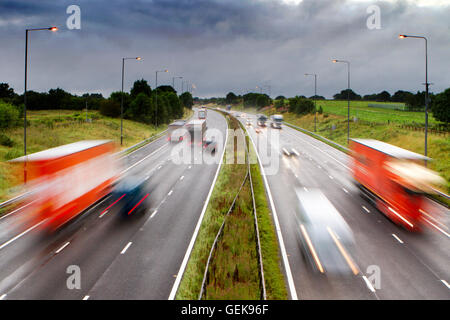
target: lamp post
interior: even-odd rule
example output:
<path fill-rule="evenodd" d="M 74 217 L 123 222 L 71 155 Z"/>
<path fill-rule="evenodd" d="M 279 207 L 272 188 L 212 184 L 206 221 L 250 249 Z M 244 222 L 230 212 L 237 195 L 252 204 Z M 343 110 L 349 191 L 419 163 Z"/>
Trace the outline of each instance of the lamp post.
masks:
<path fill-rule="evenodd" d="M 26 157 L 27 153 L 27 138 L 26 134 L 27 132 L 27 76 L 28 54 L 28 32 L 33 31 L 39 31 L 44 30 L 56 32 L 59 29 L 56 27 L 47 27 L 45 28 L 38 28 L 26 29 L 26 33 L 25 54 L 25 68 L 24 89 L 24 154 Z M 26 181 L 26 174 L 24 180 Z"/>
<path fill-rule="evenodd" d="M 175 79 L 183 79 L 183 77 L 181 76 L 177 76 L 179 77 L 173 77 L 172 80 L 172 86 L 175 91 Z"/>
<path fill-rule="evenodd" d="M 156 127 L 158 126 L 157 113 L 157 108 L 158 110 L 157 103 L 157 97 L 158 79 L 158 73 L 161 72 L 166 72 L 167 74 L 168 70 L 166 68 L 165 70 L 157 71 L 156 72 L 155 90 L 155 123 Z"/>
<path fill-rule="evenodd" d="M 121 130 L 120 143 L 122 146 L 123 142 L 123 97 L 124 79 L 124 72 L 125 60 L 141 60 L 141 57 L 124 57 L 126 58 L 122 58 L 122 77 L 121 96 Z"/>
<path fill-rule="evenodd" d="M 349 143 L 349 136 L 350 130 L 349 126 L 350 122 L 350 62 L 345 60 L 341 60 L 333 59 L 333 63 L 345 63 L 347 64 L 348 74 L 348 90 L 347 94 L 348 98 L 348 112 L 347 131 L 347 143 Z"/>
<path fill-rule="evenodd" d="M 403 34 L 398 36 L 400 39 L 409 38 L 414 38 L 421 39 L 425 40 L 425 86 L 426 90 L 425 95 L 425 147 L 424 154 L 426 158 L 427 156 L 427 142 L 428 120 L 428 116 L 429 94 L 429 87 L 430 83 L 428 83 L 428 65 L 427 44 L 427 38 L 423 36 L 409 35 L 405 35 Z M 427 164 L 427 160 L 425 160 L 425 167 Z"/>
<path fill-rule="evenodd" d="M 305 76 L 314 76 L 314 88 L 315 86 L 314 93 L 314 106 L 315 112 L 314 127 L 314 131 L 316 132 L 317 114 L 316 102 L 317 94 L 317 74 L 310 74 L 306 73 Z"/>

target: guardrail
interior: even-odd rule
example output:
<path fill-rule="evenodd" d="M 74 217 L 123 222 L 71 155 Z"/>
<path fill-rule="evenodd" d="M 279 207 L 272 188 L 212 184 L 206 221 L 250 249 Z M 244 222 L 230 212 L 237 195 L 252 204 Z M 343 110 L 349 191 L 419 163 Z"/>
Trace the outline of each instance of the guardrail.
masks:
<path fill-rule="evenodd" d="M 321 140 L 323 140 L 330 144 L 331 144 L 343 150 L 348 153 L 350 152 L 350 149 L 324 137 L 317 134 L 313 132 L 309 131 L 305 129 L 289 123 L 287 122 L 285 122 L 283 123 L 298 130 L 314 136 Z"/>

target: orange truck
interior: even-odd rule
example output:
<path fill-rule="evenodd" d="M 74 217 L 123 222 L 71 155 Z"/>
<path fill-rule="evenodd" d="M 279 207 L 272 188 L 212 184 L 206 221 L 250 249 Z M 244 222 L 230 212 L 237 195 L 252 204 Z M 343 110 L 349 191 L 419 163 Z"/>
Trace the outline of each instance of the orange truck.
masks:
<path fill-rule="evenodd" d="M 351 170 L 356 183 L 366 197 L 373 202 L 376 207 L 394 222 L 412 231 L 420 231 L 428 215 L 424 208 L 427 195 L 433 193 L 432 185 L 442 183 L 443 179 L 434 172 L 422 165 L 425 160 L 431 160 L 424 156 L 377 140 L 367 139 L 351 139 L 350 146 L 352 157 Z"/>
<path fill-rule="evenodd" d="M 37 225 L 49 231 L 54 231 L 74 218 L 94 203 L 110 192 L 111 188 L 118 178 L 118 167 L 114 156 L 115 146 L 113 142 L 108 140 L 89 140 L 69 144 L 49 149 L 12 160 L 11 162 L 19 164 L 26 178 L 26 185 L 31 194 L 29 201 L 31 204 L 22 217 L 22 223 Z"/>

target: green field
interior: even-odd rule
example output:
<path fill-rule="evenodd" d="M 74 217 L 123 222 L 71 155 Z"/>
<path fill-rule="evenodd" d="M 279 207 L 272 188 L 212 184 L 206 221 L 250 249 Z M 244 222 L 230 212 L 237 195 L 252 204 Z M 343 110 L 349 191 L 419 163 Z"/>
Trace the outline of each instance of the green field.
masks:
<path fill-rule="evenodd" d="M 355 117 L 361 120 L 383 123 L 394 122 L 408 124 L 410 123 L 425 124 L 425 116 L 424 112 L 417 112 L 396 110 L 381 108 L 369 107 L 368 104 L 396 104 L 394 103 L 384 103 L 369 101 L 350 101 L 350 116 L 351 118 Z M 322 106 L 324 113 L 347 117 L 348 110 L 347 108 L 348 102 L 340 100 L 317 100 L 317 109 Z M 432 124 L 438 123 L 433 117 L 431 113 L 429 113 L 429 123 Z"/>
<path fill-rule="evenodd" d="M 50 148 L 82 140 L 95 139 L 107 139 L 115 141 L 120 148 L 120 119 L 105 117 L 96 111 L 88 111 L 88 118 L 93 120 L 90 123 L 85 121 L 86 116 L 85 112 L 80 111 L 60 110 L 45 110 L 41 111 L 27 111 L 27 118 L 29 122 L 27 129 L 27 153 L 29 154 Z M 17 127 L 1 131 L 14 142 L 12 147 L 0 145 L 0 201 L 9 197 L 11 192 L 14 192 L 18 190 L 9 190 L 11 186 L 20 183 L 13 174 L 11 165 L 4 161 L 19 157 L 23 155 L 23 127 Z M 123 126 L 124 142 L 122 148 L 126 148 L 152 136 L 166 129 L 167 125 L 162 125 L 157 128 L 141 123 L 128 120 L 123 120 Z M 190 110 L 186 110 L 185 117 L 191 116 L 192 111 Z"/>

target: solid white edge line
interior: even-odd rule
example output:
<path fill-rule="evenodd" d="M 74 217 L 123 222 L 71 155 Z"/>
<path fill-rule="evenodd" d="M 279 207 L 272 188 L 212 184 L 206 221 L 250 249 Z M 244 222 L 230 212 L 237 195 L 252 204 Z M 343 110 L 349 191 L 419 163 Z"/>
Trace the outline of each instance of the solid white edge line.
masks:
<path fill-rule="evenodd" d="M 69 242 L 67 242 L 54 253 L 58 254 L 60 252 L 71 243 Z"/>
<path fill-rule="evenodd" d="M 3 215 L 0 219 L 1 220 L 13 214 L 18 211 L 19 211 L 35 202 L 37 200 L 34 200 L 30 202 L 19 208 L 14 210 L 15 211 L 10 212 L 7 214 Z"/>
<path fill-rule="evenodd" d="M 8 245 L 21 237 L 41 224 L 47 220 L 48 219 L 45 219 L 43 220 L 37 224 L 29 228 L 18 235 L 9 240 L 1 245 L 0 246 L 0 250 L 2 249 Z"/>
<path fill-rule="evenodd" d="M 268 196 L 272 211 L 279 243 L 286 274 L 289 288 L 290 294 L 292 300 L 298 300 L 298 298 L 289 263 L 280 226 L 278 219 L 278 217 L 273 200 L 271 192 L 266 176 L 264 168 L 255 144 L 253 139 L 249 133 L 249 137 L 252 142 L 255 152 L 257 156 L 260 167 Z"/>
<path fill-rule="evenodd" d="M 129 242 L 124 248 L 121 252 L 120 254 L 124 254 L 128 249 L 131 245 L 132 243 L 133 242 Z"/>
<path fill-rule="evenodd" d="M 81 300 L 88 300 L 90 297 L 91 296 L 87 295 Z"/>
<path fill-rule="evenodd" d="M 396 234 L 392 234 L 392 235 L 399 243 L 403 244 L 404 243 Z"/>
<path fill-rule="evenodd" d="M 450 286 L 446 280 L 441 279 L 440 281 L 449 289 L 450 289 Z"/>
<path fill-rule="evenodd" d="M 168 299 L 169 300 L 174 300 L 177 292 L 186 267 L 196 239 L 205 213 L 211 196 L 216 183 L 217 178 L 223 163 L 224 153 L 225 153 L 228 137 L 228 126 L 226 132 L 226 138 L 223 149 L 222 154 L 221 160 L 218 167 L 213 181 L 205 202 L 200 216 L 186 252 L 176 278 Z"/>
<path fill-rule="evenodd" d="M 366 276 L 362 276 L 363 280 L 365 281 L 366 285 L 369 289 L 371 292 L 375 293 L 376 291 L 375 289 L 367 278 Z"/>

